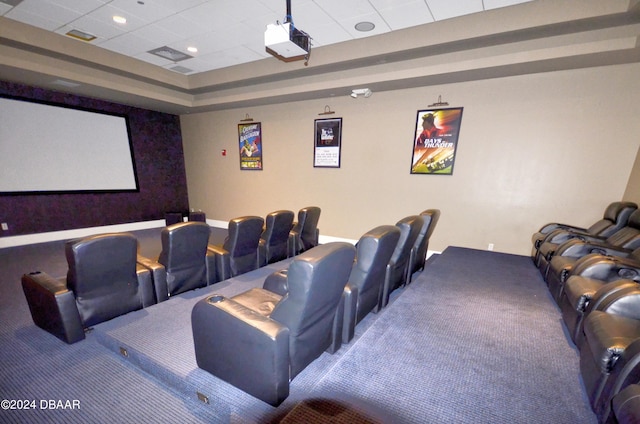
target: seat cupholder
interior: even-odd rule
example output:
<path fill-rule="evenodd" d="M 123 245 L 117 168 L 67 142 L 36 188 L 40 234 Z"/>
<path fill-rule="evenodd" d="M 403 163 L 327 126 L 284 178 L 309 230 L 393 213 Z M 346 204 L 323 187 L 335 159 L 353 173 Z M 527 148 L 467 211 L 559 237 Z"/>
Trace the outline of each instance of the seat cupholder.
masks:
<path fill-rule="evenodd" d="M 208 296 L 207 301 L 208 303 L 213 304 L 218 303 L 224 300 L 226 298 L 222 295 L 214 295 L 209 297 Z"/>

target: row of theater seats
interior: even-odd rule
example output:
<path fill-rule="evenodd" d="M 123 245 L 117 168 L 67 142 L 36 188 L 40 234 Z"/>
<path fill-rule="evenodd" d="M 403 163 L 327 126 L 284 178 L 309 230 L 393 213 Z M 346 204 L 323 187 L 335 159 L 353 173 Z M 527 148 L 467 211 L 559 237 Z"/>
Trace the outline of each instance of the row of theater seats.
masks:
<path fill-rule="evenodd" d="M 532 257 L 548 285 L 551 294 L 561 310 L 563 321 L 573 342 L 580 352 L 580 367 L 583 383 L 592 408 L 601 423 L 639 423 L 640 417 L 640 356 L 640 211 L 633 202 L 614 202 L 606 208 L 603 218 L 587 229 L 561 224 L 548 224 L 533 235 Z"/>
<path fill-rule="evenodd" d="M 146 258 L 138 254 L 138 241 L 131 233 L 102 234 L 65 242 L 65 251 L 68 267 L 67 278 L 54 278 L 46 273 L 38 271 L 23 275 L 22 285 L 34 323 L 68 343 L 74 343 L 85 338 L 85 330 L 98 323 L 166 300 L 171 296 L 215 283 L 297 254 L 318 244 L 318 222 L 321 210 L 316 207 L 309 207 L 299 210 L 297 223 L 293 222 L 294 213 L 290 211 L 278 211 L 268 214 L 265 220 L 256 216 L 235 218 L 229 222 L 228 235 L 222 246 L 209 245 L 210 227 L 204 222 L 193 220 L 166 226 L 161 233 L 162 251 L 157 259 Z"/>
<path fill-rule="evenodd" d="M 349 243 L 333 242 L 314 247 L 295 257 L 288 268 L 275 272 L 266 278 L 262 286 L 229 298 L 213 295 L 199 301 L 192 310 L 192 326 L 197 364 L 202 369 L 275 407 L 288 397 L 290 381 L 325 351 L 332 353 L 353 338 L 356 325 L 371 311 L 377 312 L 387 305 L 392 291 L 411 282 L 412 273 L 424 268 L 428 242 L 439 218 L 440 211 L 432 209 L 405 218 L 392 225 L 379 226 L 362 235 L 355 247 Z"/>

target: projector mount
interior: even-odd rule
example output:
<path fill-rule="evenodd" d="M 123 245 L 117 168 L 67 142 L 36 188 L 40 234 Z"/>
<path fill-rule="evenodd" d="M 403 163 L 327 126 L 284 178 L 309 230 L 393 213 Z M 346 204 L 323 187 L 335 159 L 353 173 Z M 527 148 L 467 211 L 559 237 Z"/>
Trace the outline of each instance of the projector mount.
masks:
<path fill-rule="evenodd" d="M 286 62 L 304 59 L 307 67 L 310 54 L 311 44 L 309 35 L 303 31 L 295 28 L 291 13 L 291 0 L 286 0 L 286 15 L 284 23 L 268 24 L 265 33 L 265 45 L 266 51 L 281 60 Z"/>

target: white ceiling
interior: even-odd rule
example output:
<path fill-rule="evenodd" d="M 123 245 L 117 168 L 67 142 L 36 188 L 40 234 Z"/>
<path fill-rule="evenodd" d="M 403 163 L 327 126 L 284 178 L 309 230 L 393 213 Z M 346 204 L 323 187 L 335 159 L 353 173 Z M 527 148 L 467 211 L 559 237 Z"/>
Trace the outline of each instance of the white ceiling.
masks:
<path fill-rule="evenodd" d="M 284 21 L 286 13 L 286 0 L 0 0 L 0 16 L 60 34 L 64 34 L 73 29 L 97 36 L 90 44 L 188 75 L 259 60 L 269 56 L 264 47 L 264 33 L 267 24 Z M 295 26 L 310 35 L 313 48 L 371 36 L 460 16 L 531 1 L 527 0 L 292 0 L 292 15 Z M 164 45 L 194 57 L 176 63 L 147 52 Z M 359 32 L 354 27 L 358 22 L 369 21 L 376 26 L 371 32 Z M 126 24 L 117 24 L 112 20 L 115 15 L 126 17 Z M 196 47 L 198 51 L 194 54 L 187 51 L 187 47 Z"/>

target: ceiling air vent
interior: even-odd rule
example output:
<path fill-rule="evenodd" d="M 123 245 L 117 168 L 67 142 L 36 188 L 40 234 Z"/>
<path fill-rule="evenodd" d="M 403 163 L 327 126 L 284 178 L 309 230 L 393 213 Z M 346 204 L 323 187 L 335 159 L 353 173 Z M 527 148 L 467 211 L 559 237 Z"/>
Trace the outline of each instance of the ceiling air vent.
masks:
<path fill-rule="evenodd" d="M 169 68 L 170 70 L 184 74 L 188 74 L 194 72 L 194 70 L 188 68 L 183 66 L 177 65 L 179 66 L 176 66 Z"/>
<path fill-rule="evenodd" d="M 95 35 L 78 30 L 74 29 L 67 32 L 65 35 L 84 41 L 89 42 L 97 38 L 96 37 Z"/>
<path fill-rule="evenodd" d="M 164 47 L 156 48 L 147 52 L 169 60 L 176 62 L 194 57 L 184 53 L 166 46 L 162 46 Z"/>

